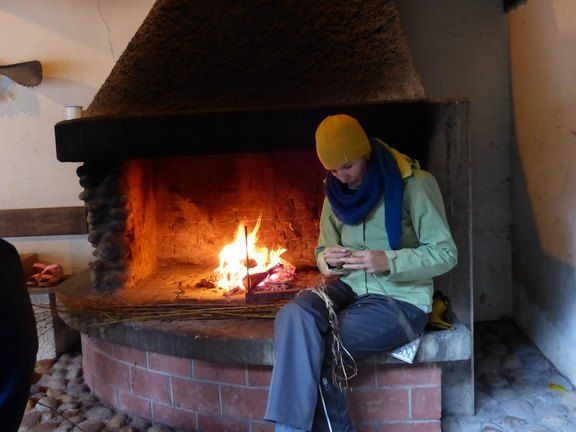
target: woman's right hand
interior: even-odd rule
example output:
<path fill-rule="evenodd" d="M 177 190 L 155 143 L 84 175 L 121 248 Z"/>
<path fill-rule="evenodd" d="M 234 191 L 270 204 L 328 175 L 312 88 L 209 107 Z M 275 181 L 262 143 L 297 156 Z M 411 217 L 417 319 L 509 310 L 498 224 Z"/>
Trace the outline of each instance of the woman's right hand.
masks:
<path fill-rule="evenodd" d="M 350 257 L 352 252 L 344 247 L 340 246 L 327 246 L 324 250 L 324 258 L 327 264 L 331 267 L 340 267 L 346 262 L 348 257 Z"/>

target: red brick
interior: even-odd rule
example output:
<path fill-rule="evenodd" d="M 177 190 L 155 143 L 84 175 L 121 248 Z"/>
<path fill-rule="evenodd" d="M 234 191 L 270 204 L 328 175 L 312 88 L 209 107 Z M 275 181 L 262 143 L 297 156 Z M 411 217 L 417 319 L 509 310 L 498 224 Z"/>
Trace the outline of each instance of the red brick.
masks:
<path fill-rule="evenodd" d="M 409 393 L 407 389 L 385 389 L 382 388 L 373 390 L 359 390 L 349 393 L 348 398 L 348 404 L 352 418 L 364 421 L 404 420 L 409 418 Z"/>
<path fill-rule="evenodd" d="M 83 354 L 89 350 L 91 351 L 92 349 L 90 345 L 90 337 L 87 335 L 81 332 L 80 337 L 82 348 L 82 354 Z"/>
<path fill-rule="evenodd" d="M 97 353 L 94 359 L 94 364 L 92 370 L 94 380 L 100 380 L 107 383 L 112 383 L 119 389 L 126 392 L 131 392 L 130 379 L 130 368 L 127 364 L 120 363 L 115 360 L 98 353 Z"/>
<path fill-rule="evenodd" d="M 246 385 L 246 371 L 244 365 L 211 363 L 205 361 L 193 360 L 193 370 L 194 378 L 198 380 L 212 381 L 214 382 Z"/>
<path fill-rule="evenodd" d="M 375 372 L 376 370 L 375 365 L 366 364 L 362 364 L 358 366 L 358 375 L 351 380 L 350 379 L 350 384 L 353 388 L 357 388 L 367 386 L 375 386 L 376 382 L 376 376 Z"/>
<path fill-rule="evenodd" d="M 439 386 L 436 387 L 420 388 L 415 388 L 411 389 L 411 404 L 412 410 L 411 417 L 412 419 L 431 420 L 441 419 L 441 390 Z"/>
<path fill-rule="evenodd" d="M 215 384 L 205 383 L 200 383 L 194 380 L 189 380 L 174 378 L 172 380 L 172 398 L 174 407 L 181 407 L 192 411 L 196 411 L 200 413 L 213 414 L 220 413 L 221 409 L 220 405 L 219 386 Z"/>
<path fill-rule="evenodd" d="M 87 385 L 91 388 L 93 387 L 93 377 L 92 373 L 95 362 L 94 358 L 95 354 L 94 351 L 89 348 L 89 346 L 82 346 L 82 360 L 83 376 L 85 381 Z"/>
<path fill-rule="evenodd" d="M 150 369 L 164 372 L 177 376 L 188 378 L 192 376 L 192 360 L 184 358 L 170 356 L 152 352 L 148 352 L 148 366 Z"/>
<path fill-rule="evenodd" d="M 153 421 L 160 423 L 172 428 L 179 429 L 185 431 L 198 431 L 197 416 L 194 412 L 166 405 L 153 403 L 152 409 L 153 411 Z"/>
<path fill-rule="evenodd" d="M 366 424 L 358 423 L 354 423 L 354 431 L 357 432 L 383 432 L 387 431 L 383 423 L 374 423 Z"/>
<path fill-rule="evenodd" d="M 247 385 L 249 386 L 268 387 L 270 383 L 272 367 L 268 366 L 247 366 Z"/>
<path fill-rule="evenodd" d="M 292 208 L 285 211 L 293 219 L 306 220 L 306 224 L 313 227 L 309 230 L 311 241 L 298 240 L 297 249 L 290 248 L 290 253 L 309 258 L 312 254 L 316 236 L 313 219 L 318 213 L 322 195 L 322 171 L 315 162 L 313 152 L 284 152 L 280 155 L 236 155 L 231 159 L 219 160 L 216 166 L 212 157 L 203 157 L 176 163 L 158 165 L 158 176 L 166 179 L 166 187 L 161 188 L 167 196 L 158 200 L 172 201 L 176 204 L 170 208 L 161 208 L 159 219 L 168 220 L 185 215 L 186 220 L 179 223 L 174 233 L 168 233 L 162 228 L 158 234 L 162 237 L 176 235 L 174 240 L 180 253 L 191 257 L 192 261 L 206 260 L 206 256 L 213 256 L 214 250 L 233 240 L 235 222 L 242 219 L 255 222 L 261 210 L 254 210 L 254 203 L 268 202 L 262 214 L 261 236 L 272 244 L 285 241 L 284 237 L 293 238 L 295 230 L 302 235 L 301 224 L 288 228 L 285 224 L 279 225 L 275 209 L 287 207 L 281 191 L 297 186 L 302 186 L 306 192 L 295 199 Z M 177 184 L 182 196 L 194 196 L 203 204 L 201 209 L 168 192 L 171 184 Z M 296 180 L 277 168 L 281 166 L 294 166 L 295 163 L 303 174 Z M 225 169 L 230 163 L 244 167 L 244 174 L 239 176 Z M 173 251 L 162 247 L 160 259 L 173 256 Z M 196 180 L 191 182 L 188 172 L 196 172 Z M 201 240 L 212 243 L 210 251 Z M 189 231 L 194 231 L 199 234 L 190 238 Z M 169 227 L 167 222 L 158 226 Z M 223 208 L 221 202 L 227 202 L 227 206 Z M 284 163 L 278 164 L 279 158 Z"/>
<path fill-rule="evenodd" d="M 268 396 L 268 390 L 254 388 L 226 387 L 221 387 L 222 407 L 222 414 L 226 417 L 234 417 L 260 420 L 263 418 Z"/>
<path fill-rule="evenodd" d="M 88 372 L 89 369 L 84 368 L 83 378 L 86 385 L 93 391 L 94 389 L 94 378 L 92 374 L 93 373 Z"/>
<path fill-rule="evenodd" d="M 422 363 L 413 365 L 383 365 L 377 368 L 377 385 L 386 387 L 422 385 L 440 385 L 441 381 L 441 367 L 436 363 Z"/>
<path fill-rule="evenodd" d="M 116 406 L 117 402 L 117 389 L 113 386 L 106 382 L 96 378 L 93 382 L 92 392 L 97 396 L 104 402 L 112 406 Z"/>
<path fill-rule="evenodd" d="M 93 350 L 102 352 L 103 353 L 109 354 L 113 352 L 113 346 L 110 342 L 94 337 L 89 336 L 84 339 L 86 339 L 86 343 L 90 345 Z"/>
<path fill-rule="evenodd" d="M 218 416 L 212 416 L 198 415 L 198 431 L 212 431 L 241 432 L 250 432 L 250 423 L 247 421 L 242 421 L 230 419 Z"/>
<path fill-rule="evenodd" d="M 149 399 L 164 403 L 171 404 L 170 378 L 169 375 L 161 374 L 149 371 L 148 369 L 138 368 L 136 367 L 132 369 L 132 391 L 133 393 Z"/>
<path fill-rule="evenodd" d="M 113 357 L 120 361 L 128 363 L 134 366 L 147 367 L 146 351 L 144 351 L 135 349 L 130 347 L 126 347 L 121 345 L 113 345 Z"/>
<path fill-rule="evenodd" d="M 118 397 L 118 410 L 126 412 L 143 418 L 152 419 L 152 414 L 151 401 L 147 399 L 138 397 L 132 394 L 125 393 L 123 392 L 119 392 Z"/>

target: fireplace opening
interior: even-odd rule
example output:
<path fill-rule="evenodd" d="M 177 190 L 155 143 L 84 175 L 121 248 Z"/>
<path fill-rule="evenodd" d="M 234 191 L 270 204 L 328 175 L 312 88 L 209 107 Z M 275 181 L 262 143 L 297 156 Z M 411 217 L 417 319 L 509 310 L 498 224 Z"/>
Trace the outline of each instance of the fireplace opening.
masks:
<path fill-rule="evenodd" d="M 85 189 L 83 196 L 88 208 L 90 228 L 89 240 L 94 244 L 96 260 L 92 265 L 94 283 L 101 291 L 114 291 L 121 287 L 117 294 L 138 302 L 178 299 L 227 300 L 243 299 L 246 292 L 298 290 L 321 281 L 314 259 L 314 250 L 317 241 L 319 217 L 324 196 L 323 171 L 313 150 L 298 150 L 264 153 L 250 153 L 128 160 L 115 164 L 85 164 L 78 170 Z M 254 266 L 254 257 L 244 249 L 244 257 L 250 265 L 239 284 L 223 287 L 216 283 L 215 276 L 223 249 L 235 241 L 240 229 L 245 229 L 247 236 L 254 237 L 257 248 L 272 251 L 283 250 L 278 265 L 264 269 Z M 277 285 L 268 279 L 267 287 L 257 286 L 264 281 L 263 273 L 283 278 Z"/>

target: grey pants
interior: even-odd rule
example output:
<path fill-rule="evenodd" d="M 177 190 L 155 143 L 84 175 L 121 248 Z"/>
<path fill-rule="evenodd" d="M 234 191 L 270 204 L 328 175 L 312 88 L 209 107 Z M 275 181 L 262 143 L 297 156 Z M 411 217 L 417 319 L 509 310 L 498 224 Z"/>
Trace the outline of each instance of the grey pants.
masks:
<path fill-rule="evenodd" d="M 342 432 L 353 431 L 345 403 L 345 396 L 332 382 L 331 333 L 327 310 L 324 300 L 311 291 L 305 291 L 280 309 L 275 319 L 274 336 L 274 362 L 265 419 L 275 422 L 285 430 L 322 432 L 327 431 Z M 327 285 L 327 293 L 338 316 L 342 344 L 357 362 L 375 354 L 390 351 L 408 342 L 423 330 L 428 320 L 427 314 L 415 306 L 382 295 L 372 294 L 357 296 L 349 286 L 339 280 Z"/>

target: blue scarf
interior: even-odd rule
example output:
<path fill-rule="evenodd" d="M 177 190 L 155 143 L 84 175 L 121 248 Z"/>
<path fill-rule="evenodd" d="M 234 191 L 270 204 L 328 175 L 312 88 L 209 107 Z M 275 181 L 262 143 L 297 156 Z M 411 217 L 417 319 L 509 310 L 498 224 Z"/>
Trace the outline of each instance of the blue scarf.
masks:
<path fill-rule="evenodd" d="M 371 139 L 372 155 L 369 160 L 366 172 L 359 189 L 352 189 L 338 180 L 328 171 L 326 178 L 326 194 L 336 217 L 345 224 L 352 225 L 360 223 L 376 205 L 383 193 L 384 196 L 385 225 L 390 247 L 397 250 L 400 244 L 403 206 L 403 180 L 394 156 L 381 144 Z"/>

